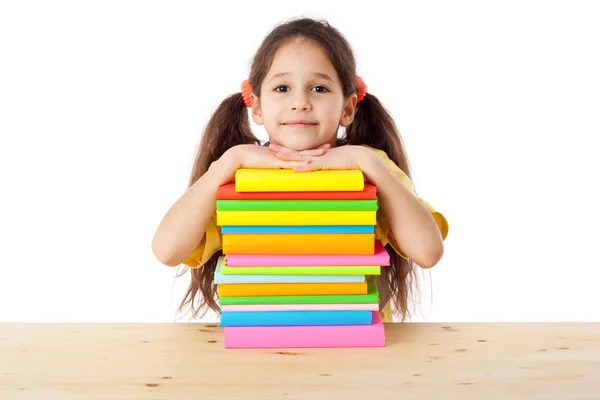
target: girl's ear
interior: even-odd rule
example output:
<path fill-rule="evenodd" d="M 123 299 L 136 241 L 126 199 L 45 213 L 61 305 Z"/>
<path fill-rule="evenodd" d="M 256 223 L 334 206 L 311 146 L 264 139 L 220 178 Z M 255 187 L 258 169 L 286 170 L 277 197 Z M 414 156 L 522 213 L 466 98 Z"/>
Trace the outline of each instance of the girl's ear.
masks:
<path fill-rule="evenodd" d="M 262 111 L 260 107 L 260 101 L 258 97 L 253 93 L 251 93 L 251 100 L 252 104 L 251 106 L 252 114 L 252 118 L 254 122 L 258 125 L 263 125 L 263 122 Z"/>
<path fill-rule="evenodd" d="M 352 123 L 355 115 L 357 102 L 357 94 L 351 94 L 346 100 L 344 105 L 339 123 L 341 126 L 346 127 Z"/>

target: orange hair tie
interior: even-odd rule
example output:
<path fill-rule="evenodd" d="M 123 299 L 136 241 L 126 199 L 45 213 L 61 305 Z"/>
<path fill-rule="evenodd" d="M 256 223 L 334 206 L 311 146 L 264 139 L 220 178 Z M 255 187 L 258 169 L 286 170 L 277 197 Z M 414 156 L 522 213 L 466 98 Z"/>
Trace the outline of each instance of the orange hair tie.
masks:
<path fill-rule="evenodd" d="M 252 87 L 248 80 L 244 80 L 241 85 L 241 91 L 244 102 L 247 107 L 251 107 L 251 95 L 253 91 Z M 358 90 L 358 102 L 360 102 L 365 96 L 367 92 L 367 87 L 361 77 L 357 75 L 356 77 L 357 81 L 357 85 L 356 89 Z"/>
<path fill-rule="evenodd" d="M 361 77 L 357 75 L 356 78 L 357 79 L 358 101 L 359 102 L 364 98 L 367 92 L 367 87 Z"/>
<path fill-rule="evenodd" d="M 248 80 L 244 80 L 241 85 L 241 91 L 243 98 L 246 107 L 251 107 L 251 94 L 253 90 Z"/>

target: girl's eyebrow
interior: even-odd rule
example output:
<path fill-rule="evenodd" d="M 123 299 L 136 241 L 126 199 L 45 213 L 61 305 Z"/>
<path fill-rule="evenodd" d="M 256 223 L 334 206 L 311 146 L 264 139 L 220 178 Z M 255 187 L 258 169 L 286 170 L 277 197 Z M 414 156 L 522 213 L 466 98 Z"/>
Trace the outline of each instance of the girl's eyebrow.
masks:
<path fill-rule="evenodd" d="M 313 75 L 314 76 L 322 78 L 333 82 L 333 79 L 328 75 L 324 73 L 318 72 L 314 72 Z M 289 72 L 283 72 L 273 75 L 269 80 L 269 82 L 274 79 L 277 78 L 286 76 L 292 74 Z"/>

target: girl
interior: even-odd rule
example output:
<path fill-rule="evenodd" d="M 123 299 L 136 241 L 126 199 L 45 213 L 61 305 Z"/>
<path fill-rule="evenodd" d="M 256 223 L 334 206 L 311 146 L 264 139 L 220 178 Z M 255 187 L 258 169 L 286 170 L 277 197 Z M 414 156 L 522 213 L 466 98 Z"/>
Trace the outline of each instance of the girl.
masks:
<path fill-rule="evenodd" d="M 382 242 L 390 255 L 391 263 L 376 279 L 380 295 L 380 310 L 384 322 L 392 322 L 392 309 L 399 314 L 402 322 L 409 316 L 408 301 L 416 265 L 429 269 L 441 259 L 448 226 L 445 217 L 417 195 L 411 182 L 407 158 L 394 121 L 376 97 L 366 91 L 366 86 L 356 74 L 355 62 L 352 49 L 340 32 L 327 23 L 308 19 L 298 19 L 278 26 L 266 37 L 255 55 L 248 80 L 242 83 L 242 91 L 227 98 L 222 102 L 206 126 L 195 160 L 188 189 L 166 213 L 155 234 L 152 245 L 153 252 L 160 262 L 169 266 L 184 264 L 191 269 L 191 283 L 180 305 L 180 310 L 189 303 L 194 316 L 203 315 L 209 308 L 217 312 L 216 286 L 213 281 L 217 258 L 222 254 L 221 232 L 216 223 L 216 191 L 219 186 L 231 181 L 238 168 L 289 168 L 299 172 L 323 169 L 361 169 L 368 181 L 376 185 L 380 204 L 375 231 L 376 238 Z M 250 107 L 254 122 L 265 127 L 270 140 L 264 145 L 254 136 L 249 125 L 247 107 Z M 337 129 L 344 126 L 345 133 L 339 140 Z M 194 300 L 199 293 L 201 298 L 197 307 Z"/>

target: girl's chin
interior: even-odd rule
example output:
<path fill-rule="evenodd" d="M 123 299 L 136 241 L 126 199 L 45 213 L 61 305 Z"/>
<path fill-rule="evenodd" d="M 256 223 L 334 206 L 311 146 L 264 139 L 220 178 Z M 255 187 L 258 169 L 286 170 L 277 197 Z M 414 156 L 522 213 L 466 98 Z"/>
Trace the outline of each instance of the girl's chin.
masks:
<path fill-rule="evenodd" d="M 288 141 L 284 141 L 283 143 L 278 143 L 281 145 L 291 150 L 298 151 L 308 150 L 317 148 L 320 144 L 316 144 L 318 143 L 314 141 L 296 140 L 292 140 Z"/>
<path fill-rule="evenodd" d="M 287 145 L 283 144 L 282 145 L 289 148 L 297 151 L 315 149 L 327 143 L 332 143 L 332 138 L 323 140 L 325 139 L 322 137 L 314 138 L 310 138 L 286 140 Z M 336 146 L 335 145 L 335 140 L 332 145 Z"/>

